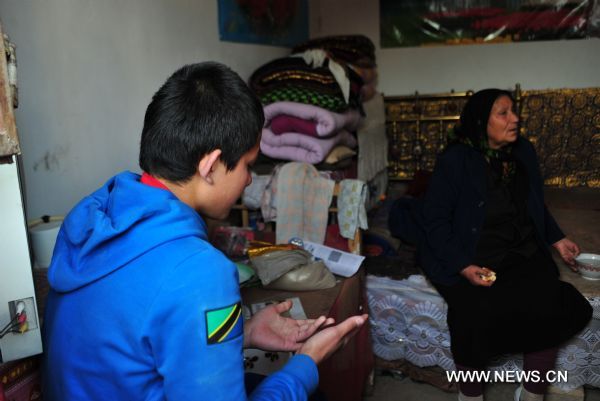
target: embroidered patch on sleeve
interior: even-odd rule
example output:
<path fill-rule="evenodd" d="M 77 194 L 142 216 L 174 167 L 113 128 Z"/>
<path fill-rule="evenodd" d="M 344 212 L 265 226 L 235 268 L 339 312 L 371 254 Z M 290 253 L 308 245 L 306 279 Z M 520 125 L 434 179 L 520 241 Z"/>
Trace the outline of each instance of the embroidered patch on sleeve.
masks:
<path fill-rule="evenodd" d="M 206 318 L 207 336 L 207 344 L 215 344 L 231 340 L 243 334 L 243 324 L 241 304 L 240 302 L 236 303 L 236 304 L 219 309 L 212 310 L 205 313 Z"/>

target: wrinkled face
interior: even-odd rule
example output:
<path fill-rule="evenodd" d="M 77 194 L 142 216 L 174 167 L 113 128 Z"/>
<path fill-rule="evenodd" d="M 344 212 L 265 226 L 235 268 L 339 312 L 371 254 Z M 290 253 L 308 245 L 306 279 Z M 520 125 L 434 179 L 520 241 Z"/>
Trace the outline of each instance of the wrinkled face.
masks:
<path fill-rule="evenodd" d="M 488 121 L 487 128 L 488 141 L 490 149 L 498 149 L 517 140 L 518 132 L 518 117 L 515 113 L 512 100 L 507 96 L 500 96 L 495 102 L 492 107 Z"/>
<path fill-rule="evenodd" d="M 242 156 L 233 170 L 228 171 L 223 163 L 218 160 L 216 169 L 213 178 L 216 186 L 215 188 L 216 192 L 213 197 L 214 201 L 210 208 L 209 216 L 218 219 L 223 219 L 227 217 L 231 208 L 241 196 L 246 186 L 251 185 L 252 179 L 250 169 L 256 160 L 259 152 L 259 141 L 255 146 Z"/>

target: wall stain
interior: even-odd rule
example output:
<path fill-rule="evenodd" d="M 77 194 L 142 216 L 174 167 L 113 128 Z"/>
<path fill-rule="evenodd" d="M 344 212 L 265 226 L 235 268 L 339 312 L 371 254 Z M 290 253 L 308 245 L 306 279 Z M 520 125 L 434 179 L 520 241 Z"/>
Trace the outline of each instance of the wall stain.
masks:
<path fill-rule="evenodd" d="M 58 171 L 60 168 L 60 161 L 66 156 L 68 152 L 68 148 L 62 147 L 58 147 L 54 152 L 46 151 L 43 157 L 34 163 L 33 168 L 34 171 L 42 170 L 43 171 Z"/>

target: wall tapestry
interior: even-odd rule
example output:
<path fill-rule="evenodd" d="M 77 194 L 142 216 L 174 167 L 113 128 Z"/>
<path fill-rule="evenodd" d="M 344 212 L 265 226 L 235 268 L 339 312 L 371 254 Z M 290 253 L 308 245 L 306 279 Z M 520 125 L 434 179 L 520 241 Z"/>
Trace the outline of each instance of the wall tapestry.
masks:
<path fill-rule="evenodd" d="M 565 39 L 580 39 L 592 37 L 600 37 L 600 0 L 380 0 L 380 29 L 381 47 L 396 47 L 453 44 L 468 44 Z"/>
<path fill-rule="evenodd" d="M 218 0 L 219 24 L 220 39 L 226 41 L 252 43 L 285 46 L 291 46 L 307 40 L 309 36 L 308 21 L 308 0 Z"/>

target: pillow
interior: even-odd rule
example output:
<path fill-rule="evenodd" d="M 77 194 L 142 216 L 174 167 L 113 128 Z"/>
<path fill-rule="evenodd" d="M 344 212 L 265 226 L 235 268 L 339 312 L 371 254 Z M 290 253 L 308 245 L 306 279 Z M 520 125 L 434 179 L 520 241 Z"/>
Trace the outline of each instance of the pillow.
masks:
<path fill-rule="evenodd" d="M 314 261 L 312 255 L 307 251 L 303 249 L 275 250 L 271 251 L 270 247 L 266 247 L 264 252 L 255 254 L 250 259 L 255 271 L 261 282 L 266 288 L 293 291 L 306 291 L 330 288 L 336 286 L 336 281 L 333 275 L 327 268 L 322 260 Z"/>

